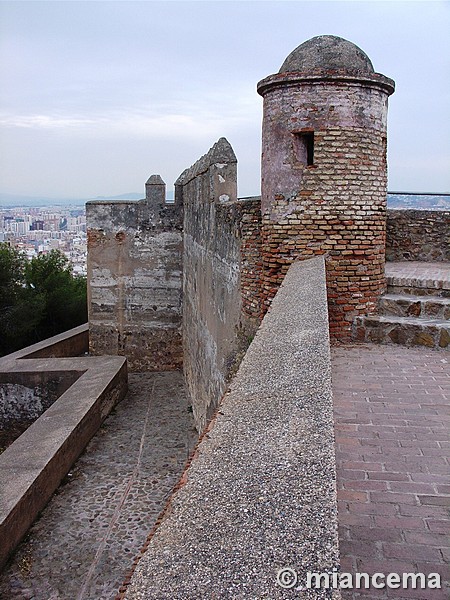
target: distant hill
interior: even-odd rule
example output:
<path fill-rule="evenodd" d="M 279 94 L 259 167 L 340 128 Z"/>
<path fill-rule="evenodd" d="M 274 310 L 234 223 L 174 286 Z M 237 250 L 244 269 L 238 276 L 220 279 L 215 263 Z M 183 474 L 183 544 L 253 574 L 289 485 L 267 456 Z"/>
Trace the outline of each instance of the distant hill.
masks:
<path fill-rule="evenodd" d="M 143 195 L 142 193 L 127 193 L 123 194 L 114 196 L 98 196 L 94 198 L 91 199 L 93 200 L 137 200 L 142 199 Z"/>
<path fill-rule="evenodd" d="M 31 196 L 11 194 L 4 193 L 0 193 L 0 207 L 4 208 L 21 207 L 31 207 L 71 205 L 78 206 L 85 204 L 85 200 L 78 198 L 59 198 L 40 196 Z"/>
<path fill-rule="evenodd" d="M 388 208 L 401 209 L 444 210 L 450 210 L 450 194 L 433 194 L 401 192 L 388 192 L 387 199 Z"/>
<path fill-rule="evenodd" d="M 42 196 L 29 196 L 4 193 L 0 193 L 0 208 L 27 207 L 63 206 L 84 206 L 87 201 L 94 200 L 138 200 L 143 198 L 143 193 L 138 193 L 130 192 L 113 196 L 98 196 L 94 198 L 64 197 L 59 198 Z M 171 190 L 167 192 L 167 199 L 172 202 L 174 197 L 174 192 Z"/>

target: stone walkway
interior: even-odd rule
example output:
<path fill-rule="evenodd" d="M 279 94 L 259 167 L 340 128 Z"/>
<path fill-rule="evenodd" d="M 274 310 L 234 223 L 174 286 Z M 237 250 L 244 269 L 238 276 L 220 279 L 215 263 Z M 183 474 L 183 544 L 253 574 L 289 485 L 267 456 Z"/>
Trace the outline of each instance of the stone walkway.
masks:
<path fill-rule="evenodd" d="M 429 280 L 435 282 L 445 282 L 444 290 L 450 288 L 450 262 L 437 262 L 399 261 L 396 262 L 386 262 L 385 269 L 386 277 L 393 278 L 398 281 L 415 279 L 422 280 Z"/>
<path fill-rule="evenodd" d="M 450 580 L 450 440 L 449 436 L 450 410 L 450 356 L 439 351 L 370 345 L 333 347 L 333 384 L 335 415 L 341 562 L 343 572 L 400 572 L 439 572 L 448 587 Z M 391 598 L 396 599 L 448 600 L 450 589 L 440 590 L 363 590 L 359 593 L 343 592 L 343 600 Z"/>
<path fill-rule="evenodd" d="M 129 374 L 130 389 L 126 397 L 106 420 L 56 494 L 32 528 L 26 540 L 19 548 L 12 562 L 0 579 L 0 600 L 113 600 L 135 557 L 143 545 L 155 521 L 182 472 L 197 437 L 185 395 L 182 374 L 175 372 L 169 373 Z"/>
<path fill-rule="evenodd" d="M 408 572 L 439 572 L 448 587 L 450 580 L 450 445 L 449 432 L 450 396 L 450 357 L 438 351 L 357 344 L 333 348 L 333 384 L 335 408 L 341 562 L 343 572 Z M 130 374 L 130 393 L 106 421 L 31 531 L 0 580 L 0 599 L 7 600 L 113 600 L 134 558 L 138 553 L 173 487 L 177 483 L 196 437 L 186 400 L 181 374 L 173 373 Z M 421 600 L 448 600 L 449 587 L 441 590 L 374 589 L 343 593 L 343 600 Z"/>

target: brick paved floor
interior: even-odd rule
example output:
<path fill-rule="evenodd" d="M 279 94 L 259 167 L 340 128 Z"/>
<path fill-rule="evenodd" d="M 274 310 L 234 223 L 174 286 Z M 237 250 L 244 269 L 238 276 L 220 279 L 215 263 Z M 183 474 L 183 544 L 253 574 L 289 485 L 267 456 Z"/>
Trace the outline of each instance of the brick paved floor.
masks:
<path fill-rule="evenodd" d="M 450 405 L 450 357 L 442 352 L 365 344 L 333 348 L 333 383 L 335 410 L 338 499 L 342 572 L 407 572 L 440 573 L 445 583 L 442 590 L 365 590 L 343 593 L 343 600 L 381 598 L 437 600 L 450 598 L 449 582 L 450 558 L 450 443 L 449 439 Z"/>

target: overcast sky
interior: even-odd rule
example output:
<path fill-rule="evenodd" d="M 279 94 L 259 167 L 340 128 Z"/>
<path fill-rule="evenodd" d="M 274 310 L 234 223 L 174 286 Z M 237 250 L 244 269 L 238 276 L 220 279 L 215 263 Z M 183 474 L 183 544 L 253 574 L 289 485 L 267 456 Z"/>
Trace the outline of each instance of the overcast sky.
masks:
<path fill-rule="evenodd" d="M 143 191 L 145 181 L 151 173 L 160 173 L 170 189 L 178 175 L 223 135 L 230 141 L 238 157 L 239 191 L 240 196 L 260 193 L 260 151 L 262 99 L 256 92 L 257 81 L 278 71 L 287 54 L 304 41 L 319 34 L 339 35 L 357 44 L 371 57 L 375 70 L 396 80 L 396 93 L 390 97 L 388 134 L 389 190 L 450 192 L 450 2 L 439 1 L 371 2 L 354 1 L 140 2 L 20 2 L 0 2 L 0 192 L 61 197 L 91 197 Z"/>

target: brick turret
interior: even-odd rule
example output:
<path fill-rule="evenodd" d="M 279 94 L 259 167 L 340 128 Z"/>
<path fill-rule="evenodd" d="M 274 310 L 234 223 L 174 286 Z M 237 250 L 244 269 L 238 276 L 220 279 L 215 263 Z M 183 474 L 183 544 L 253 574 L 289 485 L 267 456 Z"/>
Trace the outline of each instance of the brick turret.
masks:
<path fill-rule="evenodd" d="M 331 336 L 341 339 L 349 339 L 354 315 L 372 313 L 384 288 L 387 166 L 386 159 L 386 125 L 388 96 L 394 92 L 394 82 L 381 74 L 375 73 L 371 61 L 364 52 L 352 43 L 336 36 L 320 36 L 303 43 L 287 57 L 279 72 L 259 82 L 258 91 L 264 99 L 263 135 L 262 144 L 263 298 L 266 309 L 293 259 L 327 254 L 327 277 Z"/>

